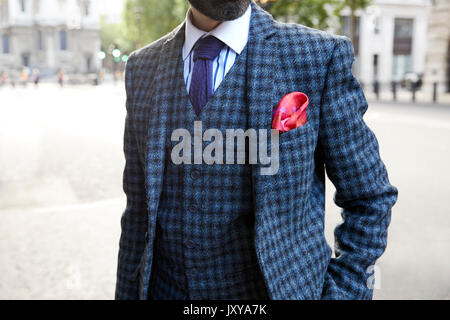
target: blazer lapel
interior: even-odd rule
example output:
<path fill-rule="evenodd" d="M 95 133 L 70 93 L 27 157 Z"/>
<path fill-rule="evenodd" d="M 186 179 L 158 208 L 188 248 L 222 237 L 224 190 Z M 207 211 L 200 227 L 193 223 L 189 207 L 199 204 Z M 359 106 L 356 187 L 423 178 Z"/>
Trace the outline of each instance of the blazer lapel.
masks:
<path fill-rule="evenodd" d="M 274 34 L 273 21 L 271 16 L 252 2 L 252 14 L 250 26 L 248 46 L 247 71 L 247 95 L 249 106 L 249 122 L 250 128 L 257 129 L 270 128 L 272 117 L 272 107 L 271 103 L 273 87 L 273 72 L 275 64 L 275 59 L 272 55 L 274 50 L 272 46 L 277 45 L 275 41 L 271 41 L 270 37 Z"/>
<path fill-rule="evenodd" d="M 184 41 L 184 23 L 174 30 L 163 45 L 153 82 L 152 90 L 148 90 L 150 97 L 148 97 L 148 108 L 146 120 L 147 125 L 146 152 L 145 156 L 146 172 L 146 183 L 148 199 L 148 206 L 150 217 L 155 218 L 158 207 L 161 194 L 164 170 L 165 156 L 166 129 L 168 118 L 169 102 L 169 98 L 177 88 L 177 77 L 183 77 L 177 73 L 179 63 L 182 63 L 182 48 Z"/>
<path fill-rule="evenodd" d="M 279 64 L 281 59 L 272 53 L 279 51 L 275 49 L 278 45 L 275 36 L 276 30 L 272 16 L 252 2 L 252 15 L 250 29 L 248 46 L 247 71 L 247 94 L 249 127 L 256 130 L 263 129 L 271 130 L 272 121 L 272 113 L 277 102 L 275 89 L 282 79 L 277 79 L 278 72 L 274 72 L 274 70 L 279 70 Z M 253 165 L 252 170 L 254 195 L 258 195 L 263 184 L 264 176 L 260 175 L 261 165 Z M 258 202 L 255 198 L 255 212 L 258 213 Z"/>

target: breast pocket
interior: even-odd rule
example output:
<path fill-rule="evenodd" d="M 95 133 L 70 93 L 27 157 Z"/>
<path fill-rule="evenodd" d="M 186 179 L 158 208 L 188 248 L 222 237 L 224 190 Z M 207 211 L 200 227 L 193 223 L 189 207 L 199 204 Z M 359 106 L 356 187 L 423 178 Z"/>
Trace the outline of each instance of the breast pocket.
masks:
<path fill-rule="evenodd" d="M 307 123 L 295 129 L 285 132 L 280 132 L 280 136 L 279 139 L 280 145 L 284 145 L 290 143 L 296 143 L 305 145 L 306 142 L 307 144 L 308 135 L 312 130 L 312 126 L 311 122 L 307 122 Z"/>
<path fill-rule="evenodd" d="M 265 181 L 264 186 L 267 192 L 267 201 L 271 202 L 273 206 L 279 206 L 284 203 L 288 208 L 295 203 L 299 204 L 300 195 L 304 195 L 314 163 L 314 152 L 317 139 L 316 132 L 312 123 L 307 123 L 304 125 L 288 132 L 280 133 L 279 140 L 279 166 L 277 174 L 270 176 L 262 177 L 261 180 Z"/>

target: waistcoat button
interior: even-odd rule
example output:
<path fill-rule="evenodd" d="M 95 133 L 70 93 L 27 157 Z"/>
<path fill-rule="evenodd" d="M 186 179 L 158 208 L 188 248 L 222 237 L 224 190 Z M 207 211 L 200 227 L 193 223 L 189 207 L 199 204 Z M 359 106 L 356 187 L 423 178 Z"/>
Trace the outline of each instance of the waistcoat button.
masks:
<path fill-rule="evenodd" d="M 195 205 L 190 205 L 188 209 L 191 213 L 197 213 L 198 211 L 198 207 Z"/>
<path fill-rule="evenodd" d="M 194 170 L 191 171 L 190 175 L 193 180 L 195 180 L 199 178 L 200 177 L 200 173 L 199 171 L 194 169 Z"/>
<path fill-rule="evenodd" d="M 186 246 L 191 249 L 195 248 L 197 246 L 195 241 L 191 240 L 189 240 L 186 242 Z"/>
<path fill-rule="evenodd" d="M 189 272 L 189 273 L 193 278 L 197 273 L 197 269 L 196 268 L 192 268 Z"/>

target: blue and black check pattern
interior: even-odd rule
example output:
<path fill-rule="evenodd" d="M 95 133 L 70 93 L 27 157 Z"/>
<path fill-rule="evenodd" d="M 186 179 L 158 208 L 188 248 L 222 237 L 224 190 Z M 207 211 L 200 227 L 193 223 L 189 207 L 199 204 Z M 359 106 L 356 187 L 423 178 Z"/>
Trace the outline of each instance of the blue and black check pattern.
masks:
<path fill-rule="evenodd" d="M 252 14 L 245 81 L 248 128 L 270 129 L 273 110 L 284 95 L 294 91 L 304 92 L 310 99 L 307 124 L 280 136 L 280 170 L 276 176 L 260 176 L 261 165 L 252 165 L 252 195 L 254 218 L 254 240 L 256 257 L 266 284 L 270 299 L 371 299 L 372 291 L 366 284 L 372 274 L 366 270 L 384 253 L 392 208 L 397 198 L 397 189 L 390 184 L 385 166 L 380 158 L 377 140 L 362 118 L 368 106 L 359 84 L 352 74 L 353 48 L 348 38 L 335 36 L 299 25 L 279 23 L 252 2 Z M 126 79 L 128 112 L 125 135 L 125 154 L 127 162 L 124 174 L 124 187 L 128 201 L 123 215 L 116 292 L 116 299 L 147 299 L 152 265 L 157 213 L 161 198 L 165 164 L 165 144 L 169 119 L 168 112 L 174 91 L 184 34 L 184 26 L 181 25 L 169 35 L 133 54 L 128 62 Z M 343 222 L 336 230 L 336 257 L 332 258 L 331 251 L 324 237 L 325 172 L 336 187 L 335 201 L 342 209 Z M 239 201 L 240 196 L 225 178 L 212 176 L 214 189 L 201 201 L 210 201 L 218 211 L 225 208 L 219 199 L 215 204 L 213 194 L 225 194 Z M 223 123 L 229 115 L 223 113 L 210 113 L 209 121 Z M 234 105 L 234 89 L 231 85 L 223 105 Z"/>
<path fill-rule="evenodd" d="M 254 235 L 254 217 L 252 195 L 252 170 L 250 165 L 193 164 L 175 165 L 171 160 L 170 155 L 177 142 L 172 142 L 170 138 L 173 131 L 180 128 L 187 129 L 194 137 L 194 121 L 201 121 L 204 131 L 208 129 L 219 129 L 224 137 L 229 128 L 247 130 L 247 113 L 245 100 L 246 50 L 244 50 L 224 80 L 198 116 L 188 98 L 184 81 L 181 75 L 183 70 L 180 59 L 178 65 L 178 78 L 174 80 L 175 87 L 169 105 L 169 119 L 167 123 L 166 162 L 161 199 L 158 210 L 157 227 L 149 292 L 152 300 L 209 299 L 219 300 L 239 299 L 252 300 L 267 299 L 265 284 L 258 263 L 253 243 Z M 210 143 L 204 142 L 204 148 Z M 195 162 L 191 154 L 191 163 Z"/>

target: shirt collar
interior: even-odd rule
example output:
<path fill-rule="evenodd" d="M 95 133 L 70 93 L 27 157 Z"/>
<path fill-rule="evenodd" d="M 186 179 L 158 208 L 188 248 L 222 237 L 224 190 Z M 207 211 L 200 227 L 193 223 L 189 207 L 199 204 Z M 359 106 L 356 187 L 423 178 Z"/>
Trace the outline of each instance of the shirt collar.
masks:
<path fill-rule="evenodd" d="M 191 11 L 189 8 L 185 22 L 186 25 L 185 30 L 185 42 L 183 48 L 183 61 L 187 58 L 197 41 L 201 38 L 208 35 L 212 35 L 214 36 L 223 42 L 234 51 L 238 54 L 241 54 L 248 40 L 251 14 L 251 5 L 250 5 L 243 15 L 235 20 L 222 22 L 222 23 L 210 32 L 203 31 L 194 26 L 191 21 Z"/>

